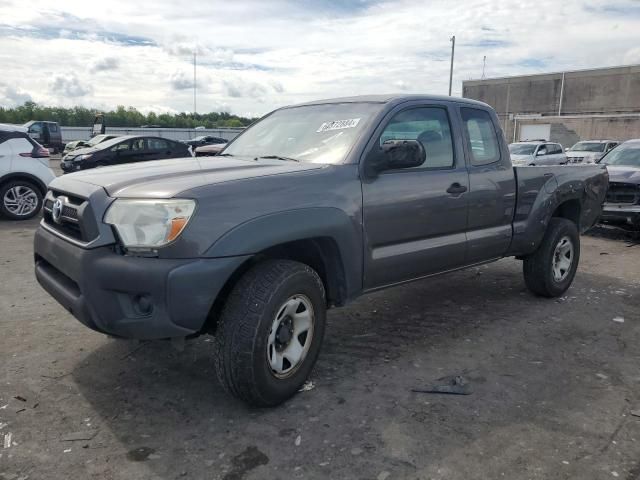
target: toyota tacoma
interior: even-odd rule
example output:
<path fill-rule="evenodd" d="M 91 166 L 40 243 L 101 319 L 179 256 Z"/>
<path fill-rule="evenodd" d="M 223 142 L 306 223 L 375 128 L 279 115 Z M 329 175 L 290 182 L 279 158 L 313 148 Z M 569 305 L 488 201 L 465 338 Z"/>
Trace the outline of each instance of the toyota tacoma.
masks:
<path fill-rule="evenodd" d="M 513 167 L 496 114 L 488 105 L 471 100 L 431 96 L 365 96 L 313 102 L 279 109 L 261 119 L 228 144 L 219 156 L 165 160 L 78 172 L 54 179 L 46 195 L 43 220 L 35 235 L 35 274 L 42 287 L 88 328 L 113 336 L 138 339 L 184 338 L 204 334 L 214 334 L 214 361 L 221 385 L 234 396 L 254 405 L 277 405 L 293 395 L 306 380 L 318 356 L 325 329 L 327 308 L 341 306 L 368 292 L 512 256 L 523 261 L 524 282 L 535 295 L 560 297 L 573 282 L 580 255 L 580 232 L 592 226 L 600 214 L 608 186 L 607 167 Z"/>

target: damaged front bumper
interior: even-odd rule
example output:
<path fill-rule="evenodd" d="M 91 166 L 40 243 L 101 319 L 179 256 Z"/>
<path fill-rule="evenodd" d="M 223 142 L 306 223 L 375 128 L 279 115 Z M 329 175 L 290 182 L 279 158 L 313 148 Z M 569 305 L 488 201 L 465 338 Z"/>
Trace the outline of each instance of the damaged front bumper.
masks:
<path fill-rule="evenodd" d="M 139 339 L 154 339 L 187 336 L 202 331 L 214 301 L 221 289 L 232 274 L 248 257 L 181 259 L 165 259 L 124 256 L 115 252 L 110 246 L 88 249 L 75 245 L 40 227 L 36 232 L 34 244 L 35 270 L 36 277 L 41 286 L 82 323 L 93 330 L 119 337 Z"/>

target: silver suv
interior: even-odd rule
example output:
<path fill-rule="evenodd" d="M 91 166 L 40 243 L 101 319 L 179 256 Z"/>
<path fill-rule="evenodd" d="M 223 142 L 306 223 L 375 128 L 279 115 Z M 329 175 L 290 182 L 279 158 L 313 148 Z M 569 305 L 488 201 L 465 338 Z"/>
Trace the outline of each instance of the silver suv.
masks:
<path fill-rule="evenodd" d="M 56 176 L 49 167 L 49 151 L 30 137 L 25 127 L 0 124 L 0 215 L 13 220 L 25 220 L 33 217 L 41 210 L 43 203 L 43 198 L 47 190 L 47 186 Z"/>
<path fill-rule="evenodd" d="M 596 163 L 608 152 L 612 149 L 618 146 L 619 142 L 614 140 L 588 140 L 584 141 L 581 141 L 566 150 L 566 154 L 568 158 L 569 163 L 574 164 L 591 164 Z"/>
<path fill-rule="evenodd" d="M 562 146 L 557 142 L 537 141 L 526 141 L 509 144 L 509 151 L 513 165 L 518 166 L 555 165 L 562 165 L 566 164 L 568 160 Z"/>

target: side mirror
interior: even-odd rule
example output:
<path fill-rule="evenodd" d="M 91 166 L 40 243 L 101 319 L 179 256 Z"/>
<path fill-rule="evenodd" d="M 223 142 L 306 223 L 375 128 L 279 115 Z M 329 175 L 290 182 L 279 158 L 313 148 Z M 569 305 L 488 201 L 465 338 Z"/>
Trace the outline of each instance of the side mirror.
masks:
<path fill-rule="evenodd" d="M 381 171 L 386 170 L 411 168 L 420 166 L 426 161 L 426 152 L 421 142 L 414 140 L 386 140 L 381 147 L 382 158 L 377 170 Z"/>
<path fill-rule="evenodd" d="M 565 147 L 564 151 L 566 152 L 569 151 L 569 147 Z"/>
<path fill-rule="evenodd" d="M 536 154 L 536 156 L 543 156 L 547 154 L 547 153 L 546 149 L 540 149 Z"/>

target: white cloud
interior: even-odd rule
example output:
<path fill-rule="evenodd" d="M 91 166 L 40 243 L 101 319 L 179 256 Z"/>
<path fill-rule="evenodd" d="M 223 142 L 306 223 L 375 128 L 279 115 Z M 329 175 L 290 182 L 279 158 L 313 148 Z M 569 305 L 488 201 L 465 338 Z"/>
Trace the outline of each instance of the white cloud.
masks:
<path fill-rule="evenodd" d="M 27 8 L 18 0 L 3 3 L 3 24 L 21 27 L 0 27 L 0 61 L 3 66 L 2 80 L 11 91 L 9 95 L 0 88 L 0 104 L 8 104 L 23 95 L 48 104 L 98 106 L 132 105 L 144 110 L 156 106 L 178 111 L 190 111 L 193 101 L 193 51 L 198 52 L 198 111 L 224 107 L 238 114 L 261 115 L 278 106 L 319 98 L 398 91 L 447 94 L 451 34 L 457 35 L 453 94 L 460 94 L 462 80 L 481 77 L 483 56 L 487 55 L 487 77 L 616 65 L 640 61 L 639 7 L 631 0 L 569 0 L 559 3 L 553 0 L 524 1 L 466 0 L 462 2 L 398 0 L 355 2 L 253 0 L 192 2 L 188 7 L 168 0 L 131 2 L 116 0 L 100 3 L 69 0 L 57 6 L 43 0 L 32 0 Z"/>
<path fill-rule="evenodd" d="M 90 70 L 92 73 L 99 72 L 115 70 L 119 68 L 120 63 L 117 57 L 106 57 L 95 61 L 91 65 Z"/>
<path fill-rule="evenodd" d="M 32 101 L 31 95 L 19 88 L 0 83 L 0 106 L 7 106 L 12 107 L 21 105 L 28 101 Z"/>
<path fill-rule="evenodd" d="M 54 96 L 75 98 L 76 97 L 82 97 L 92 92 L 93 90 L 91 86 L 83 84 L 75 75 L 65 76 L 59 75 L 54 77 L 49 86 L 49 90 Z"/>
<path fill-rule="evenodd" d="M 193 75 L 189 75 L 184 71 L 178 71 L 173 74 L 170 79 L 170 83 L 173 89 L 180 90 L 193 89 L 194 84 Z"/>

